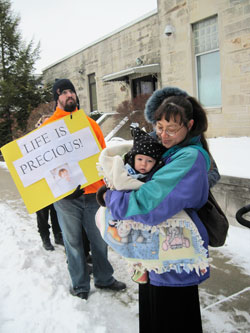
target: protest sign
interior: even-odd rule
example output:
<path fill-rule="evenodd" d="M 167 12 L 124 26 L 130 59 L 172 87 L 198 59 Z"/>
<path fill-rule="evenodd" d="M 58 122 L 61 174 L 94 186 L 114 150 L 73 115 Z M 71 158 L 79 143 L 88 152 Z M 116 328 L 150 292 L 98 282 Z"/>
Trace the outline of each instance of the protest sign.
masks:
<path fill-rule="evenodd" d="M 67 116 L 46 125 L 33 131 L 21 138 L 11 142 L 1 148 L 2 154 L 13 179 L 23 199 L 29 213 L 33 213 L 42 208 L 72 193 L 79 184 L 86 186 L 91 184 L 102 178 L 98 174 L 96 166 L 101 147 L 89 122 L 83 110 L 74 111 L 73 117 Z"/>

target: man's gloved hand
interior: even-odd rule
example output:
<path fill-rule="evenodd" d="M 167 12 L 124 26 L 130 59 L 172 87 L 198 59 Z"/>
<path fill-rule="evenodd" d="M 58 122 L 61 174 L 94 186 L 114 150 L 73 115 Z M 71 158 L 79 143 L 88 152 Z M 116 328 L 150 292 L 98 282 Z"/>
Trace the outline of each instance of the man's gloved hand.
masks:
<path fill-rule="evenodd" d="M 105 186 L 107 185 L 102 185 L 104 186 L 101 186 L 98 190 L 96 194 L 96 199 L 99 205 L 105 207 L 106 207 L 106 204 L 103 198 L 104 193 L 109 189 Z"/>
<path fill-rule="evenodd" d="M 82 186 L 80 185 L 78 185 L 74 192 L 69 195 L 63 199 L 68 199 L 72 200 L 70 199 L 75 199 L 79 197 L 84 193 L 84 189 L 79 188 Z"/>

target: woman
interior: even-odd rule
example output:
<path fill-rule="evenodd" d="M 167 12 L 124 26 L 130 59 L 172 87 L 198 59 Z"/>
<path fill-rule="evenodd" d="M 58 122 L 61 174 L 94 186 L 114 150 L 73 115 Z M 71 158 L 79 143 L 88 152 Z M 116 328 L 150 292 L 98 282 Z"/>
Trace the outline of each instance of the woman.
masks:
<path fill-rule="evenodd" d="M 114 219 L 121 220 L 131 219 L 152 226 L 169 219 L 182 210 L 185 210 L 195 224 L 202 239 L 204 247 L 208 248 L 208 236 L 205 228 L 195 212 L 206 203 L 209 189 L 207 173 L 210 167 L 210 161 L 208 149 L 204 134 L 207 129 L 207 118 L 204 110 L 198 102 L 181 90 L 174 88 L 167 88 L 170 93 L 164 96 L 163 103 L 155 110 L 150 109 L 150 117 L 154 121 L 156 133 L 161 143 L 168 150 L 163 155 L 165 165 L 153 175 L 151 180 L 144 184 L 136 191 L 107 191 L 105 197 L 106 205 L 110 210 Z M 209 268 L 198 271 L 192 268 L 190 271 L 182 269 L 180 271 L 170 270 L 159 275 L 154 271 L 149 271 L 149 284 L 139 286 L 139 314 L 140 332 L 178 332 L 182 329 L 198 332 L 202 332 L 201 316 L 199 302 L 198 285 L 209 277 Z M 154 94 L 159 95 L 159 91 L 153 94 L 150 99 L 154 99 Z"/>

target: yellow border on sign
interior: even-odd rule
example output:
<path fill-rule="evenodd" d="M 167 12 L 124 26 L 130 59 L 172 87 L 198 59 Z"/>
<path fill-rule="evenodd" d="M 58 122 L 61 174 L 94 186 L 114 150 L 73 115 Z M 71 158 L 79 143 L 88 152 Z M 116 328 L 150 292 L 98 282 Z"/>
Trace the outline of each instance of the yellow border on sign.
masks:
<path fill-rule="evenodd" d="M 72 190 L 59 197 L 55 198 L 52 193 L 45 179 L 43 179 L 25 188 L 13 164 L 13 162 L 22 157 L 23 157 L 22 153 L 17 143 L 18 139 L 7 144 L 0 149 L 2 153 L 7 166 L 27 209 L 30 214 L 35 212 L 49 205 L 54 202 L 59 200 L 73 192 Z M 69 115 L 57 120 L 63 119 L 70 133 L 73 133 L 82 129 L 89 127 L 98 146 L 101 152 L 102 148 L 83 110 L 82 109 L 72 113 L 72 120 L 70 115 Z M 88 181 L 83 185 L 85 187 L 101 179 L 96 168 L 96 164 L 98 161 L 99 153 L 79 161 L 79 165 Z M 28 134 L 35 132 L 37 129 Z"/>

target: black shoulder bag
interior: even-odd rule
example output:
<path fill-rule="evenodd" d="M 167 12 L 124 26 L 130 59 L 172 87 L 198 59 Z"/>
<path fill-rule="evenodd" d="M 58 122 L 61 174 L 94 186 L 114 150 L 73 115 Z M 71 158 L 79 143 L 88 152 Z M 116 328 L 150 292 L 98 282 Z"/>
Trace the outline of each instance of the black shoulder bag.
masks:
<path fill-rule="evenodd" d="M 213 247 L 219 247 L 224 245 L 226 238 L 229 226 L 228 220 L 226 216 L 222 210 L 210 190 L 209 192 L 208 201 L 204 206 L 197 211 L 199 217 L 206 228 L 208 233 L 209 239 L 209 245 Z"/>

